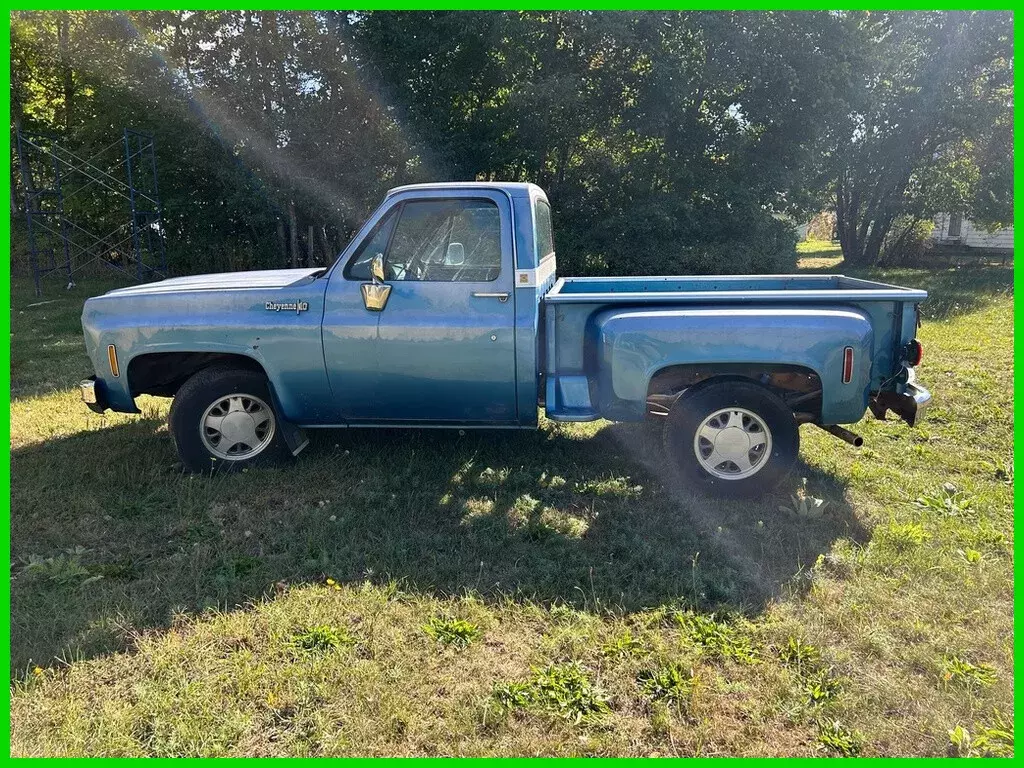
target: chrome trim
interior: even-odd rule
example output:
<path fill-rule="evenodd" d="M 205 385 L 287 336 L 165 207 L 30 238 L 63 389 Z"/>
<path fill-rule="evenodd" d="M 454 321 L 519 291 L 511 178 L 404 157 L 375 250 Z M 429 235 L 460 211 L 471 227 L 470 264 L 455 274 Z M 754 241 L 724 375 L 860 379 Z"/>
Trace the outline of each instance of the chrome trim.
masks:
<path fill-rule="evenodd" d="M 474 292 L 471 296 L 478 298 L 497 298 L 502 304 L 508 301 L 510 294 L 507 292 Z"/>

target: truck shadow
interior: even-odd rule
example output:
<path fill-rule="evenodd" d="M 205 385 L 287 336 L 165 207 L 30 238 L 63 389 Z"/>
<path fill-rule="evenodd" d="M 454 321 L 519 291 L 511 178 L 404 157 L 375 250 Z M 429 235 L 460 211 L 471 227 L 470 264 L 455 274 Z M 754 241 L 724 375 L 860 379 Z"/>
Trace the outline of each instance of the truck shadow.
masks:
<path fill-rule="evenodd" d="M 807 587 L 807 572 L 838 538 L 863 540 L 866 536 L 836 479 L 803 466 L 798 471 L 815 495 L 829 500 L 827 514 L 811 520 L 778 509 L 789 502 L 790 487 L 756 501 L 726 501 L 704 497 L 675 482 L 660 461 L 660 438 L 649 425 L 612 425 L 599 429 L 549 425 L 537 432 L 318 431 L 294 466 L 216 477 L 182 475 L 161 422 L 146 419 L 16 449 L 12 456 L 12 670 L 60 656 L 87 657 L 123 647 L 137 630 L 166 628 L 177 611 L 197 612 L 210 605 L 230 609 L 287 585 L 332 578 L 342 583 L 397 582 L 402 589 L 440 595 L 472 591 L 487 600 L 522 599 L 569 604 L 587 610 L 630 612 L 670 603 L 758 612 L 775 596 Z"/>

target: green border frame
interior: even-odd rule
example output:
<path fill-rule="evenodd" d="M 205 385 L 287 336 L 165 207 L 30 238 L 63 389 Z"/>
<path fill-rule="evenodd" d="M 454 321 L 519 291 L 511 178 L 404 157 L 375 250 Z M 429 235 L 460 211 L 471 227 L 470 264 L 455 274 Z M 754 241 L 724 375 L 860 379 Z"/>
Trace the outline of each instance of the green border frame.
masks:
<path fill-rule="evenodd" d="M 1013 10 L 1013 3 L 974 1 L 954 3 L 947 2 L 839 3 L 829 5 L 811 0 L 784 0 L 777 4 L 744 0 L 705 0 L 692 4 L 667 1 L 653 2 L 642 0 L 585 0 L 578 2 L 551 0 L 519 0 L 515 3 L 470 1 L 461 3 L 449 0 L 390 2 L 369 1 L 355 4 L 356 9 L 403 10 L 658 10 L 681 9 L 718 10 L 919 10 Z M 228 10 L 243 6 L 258 10 L 319 10 L 316 5 L 289 0 L 273 3 L 196 2 L 181 4 L 161 2 L 121 3 L 105 0 L 83 3 L 38 0 L 34 2 L 9 2 L 3 21 L 6 42 L 0 61 L 0 84 L 8 94 L 10 87 L 10 11 L 65 9 L 72 10 L 145 10 L 176 9 L 185 6 L 197 10 Z M 4 350 L 0 374 L 3 400 L 10 405 L 10 261 L 8 257 L 0 270 L 0 285 L 8 302 L 8 310 L 0 318 Z M 10 421 L 8 417 L 0 435 L 6 455 L 0 474 L 3 482 L 3 554 L 10 563 Z M 471 762 L 500 762 L 504 764 L 557 760 L 589 765 L 611 761 L 618 765 L 643 763 L 645 758 L 462 758 Z M 1019 112 L 1014 104 L 1014 224 L 1018 225 L 1023 207 L 1019 193 L 1024 137 L 1019 129 Z M 10 573 L 8 569 L 2 600 L 3 613 L 0 622 L 9 649 L 10 627 Z M 2 728 L 7 737 L 7 747 L 2 757 L 10 761 L 10 699 L 8 695 L 2 708 Z M 818 760 L 823 758 L 732 758 L 746 764 L 760 764 L 779 759 L 795 764 Z M 409 758 L 345 758 L 347 764 L 380 764 L 404 762 Z M 1020 570 L 1016 564 L 1016 541 L 1024 525 L 1014 519 L 1014 588 L 1017 593 L 1022 582 Z M 137 758 L 49 758 L 62 762 L 101 761 L 105 764 L 134 762 Z M 944 760 L 948 758 L 897 758 L 859 757 L 859 762 L 911 760 L 918 764 Z M 10 656 L 6 649 L 0 656 L 0 671 L 5 679 L 10 679 Z M 1014 455 L 1024 446 L 1024 429 L 1014 424 Z M 10 252 L 10 222 L 0 218 L 5 244 Z M 1014 678 L 1016 684 L 1021 653 L 1015 638 L 1014 653 Z M 1024 359 L 1024 353 L 1014 337 L 1014 368 Z M 1015 303 L 1011 333 L 1015 333 L 1023 313 Z M 1019 250 L 1024 243 L 1024 234 L 1016 227 L 1013 250 Z M 5 122 L 10 126 L 10 99 L 4 97 L 2 107 Z M 1014 379 L 1014 413 L 1020 401 L 1021 385 Z M 308 763 L 316 758 L 273 758 L 277 761 Z M 1015 271 L 1013 280 L 1015 293 L 1020 290 L 1024 279 Z M 1024 38 L 1024 34 L 1014 27 L 1014 48 Z M 1020 605 L 1014 604 L 1014 625 L 1024 612 Z M 1020 715 L 1014 706 L 1014 729 L 1018 730 Z M 449 760 L 454 758 L 410 758 L 419 761 Z M 10 132 L 4 135 L 8 156 L 10 152 Z M 661 758 L 674 761 L 695 760 L 700 758 Z M 1022 77 L 1015 70 L 1014 85 L 1020 84 Z M 9 194 L 10 177 L 5 173 L 4 182 Z M 228 758 L 228 762 L 249 760 L 253 758 Z M 1019 485 L 1014 479 L 1014 496 Z"/>

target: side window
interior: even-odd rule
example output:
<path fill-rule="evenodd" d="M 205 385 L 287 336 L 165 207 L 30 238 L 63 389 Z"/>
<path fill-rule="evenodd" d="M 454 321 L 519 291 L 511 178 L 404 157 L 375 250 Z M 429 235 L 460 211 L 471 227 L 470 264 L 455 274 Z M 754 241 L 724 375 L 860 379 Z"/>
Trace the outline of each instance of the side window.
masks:
<path fill-rule="evenodd" d="M 542 200 L 536 200 L 535 215 L 536 222 L 535 226 L 536 262 L 538 266 L 545 257 L 554 252 L 551 212 L 549 204 Z"/>
<path fill-rule="evenodd" d="M 345 277 L 349 279 L 370 281 L 371 277 L 370 265 L 375 255 L 385 253 L 397 218 L 396 209 L 392 209 L 377 225 L 373 231 L 358 249 L 350 261 L 345 271 Z"/>
<path fill-rule="evenodd" d="M 404 205 L 387 256 L 387 280 L 450 282 L 482 282 L 495 280 L 499 276 L 501 265 L 501 238 L 500 215 L 496 204 L 486 200 L 430 200 L 409 202 Z"/>

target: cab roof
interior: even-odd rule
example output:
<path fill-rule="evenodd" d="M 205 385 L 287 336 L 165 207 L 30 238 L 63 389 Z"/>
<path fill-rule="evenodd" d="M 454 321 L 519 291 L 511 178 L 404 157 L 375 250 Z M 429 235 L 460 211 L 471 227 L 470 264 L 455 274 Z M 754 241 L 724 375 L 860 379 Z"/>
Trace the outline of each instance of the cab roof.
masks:
<path fill-rule="evenodd" d="M 535 184 L 522 182 L 503 182 L 460 181 L 456 182 L 439 182 L 412 184 L 396 187 L 388 190 L 386 198 L 401 192 L 420 190 L 457 189 L 486 189 L 503 191 L 512 197 L 529 197 L 533 191 L 546 199 L 546 196 L 541 188 Z"/>

